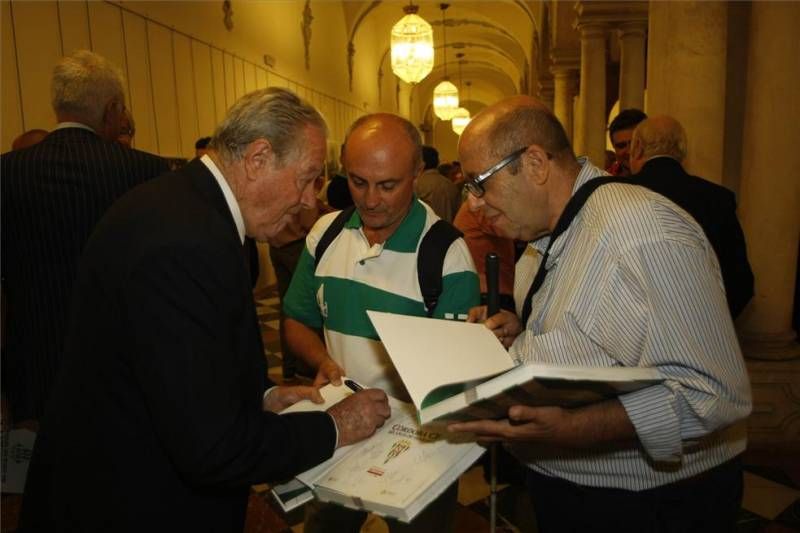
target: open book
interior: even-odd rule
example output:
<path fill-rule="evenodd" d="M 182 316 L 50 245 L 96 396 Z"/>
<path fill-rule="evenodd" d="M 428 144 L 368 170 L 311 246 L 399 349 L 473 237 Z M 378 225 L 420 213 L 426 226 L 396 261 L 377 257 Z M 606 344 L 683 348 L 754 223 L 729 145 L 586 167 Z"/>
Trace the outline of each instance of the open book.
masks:
<path fill-rule="evenodd" d="M 490 330 L 481 324 L 407 316 L 373 311 L 367 311 L 368 315 L 394 364 L 417 410 L 420 423 L 425 424 L 434 421 L 460 421 L 489 418 L 506 418 L 510 405 L 556 405 L 571 407 L 596 402 L 661 382 L 664 378 L 653 368 L 560 366 L 541 364 L 516 364 L 503 346 Z"/>
<path fill-rule="evenodd" d="M 299 475 L 287 484 L 276 486 L 271 490 L 283 509 L 288 511 L 315 497 L 321 501 L 332 502 L 355 509 L 368 511 L 409 522 L 430 503 L 443 492 L 483 454 L 484 448 L 471 441 L 467 435 L 453 436 L 422 428 L 416 419 L 414 406 L 391 398 L 392 415 L 372 437 L 356 444 L 338 449 L 331 459 Z M 323 410 L 352 392 L 344 385 L 337 387 L 328 385 L 320 389 L 326 404 L 314 404 L 309 401 L 299 402 L 283 412 L 303 410 Z"/>

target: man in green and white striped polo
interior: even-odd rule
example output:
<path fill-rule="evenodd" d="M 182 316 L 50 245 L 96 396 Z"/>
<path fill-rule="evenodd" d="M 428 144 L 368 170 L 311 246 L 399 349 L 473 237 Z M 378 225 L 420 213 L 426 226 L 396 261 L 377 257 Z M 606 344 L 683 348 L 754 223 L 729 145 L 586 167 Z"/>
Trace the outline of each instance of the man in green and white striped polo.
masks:
<path fill-rule="evenodd" d="M 389 395 L 408 401 L 408 395 L 366 314 L 368 309 L 418 316 L 427 315 L 418 280 L 417 256 L 421 239 L 438 219 L 432 209 L 414 196 L 414 184 L 422 170 L 420 134 L 413 125 L 401 117 L 389 114 L 375 114 L 361 117 L 350 128 L 345 140 L 344 164 L 356 209 L 339 234 L 330 244 L 315 267 L 316 246 L 338 213 L 331 213 L 321 218 L 307 236 L 306 244 L 283 304 L 286 317 L 285 331 L 290 349 L 317 370 L 315 384 L 338 383 L 344 374 L 370 387 L 382 388 Z M 470 308 L 479 303 L 479 282 L 470 253 L 462 238 L 452 243 L 446 253 L 442 273 L 443 289 L 433 314 L 434 318 L 464 320 Z M 455 485 L 440 498 L 442 505 L 433 504 L 408 526 L 390 520 L 390 531 L 447 531 L 451 529 L 455 497 Z M 307 515 L 305 531 L 358 531 L 366 514 L 318 505 L 313 518 Z M 320 328 L 324 331 L 324 344 L 317 333 Z"/>

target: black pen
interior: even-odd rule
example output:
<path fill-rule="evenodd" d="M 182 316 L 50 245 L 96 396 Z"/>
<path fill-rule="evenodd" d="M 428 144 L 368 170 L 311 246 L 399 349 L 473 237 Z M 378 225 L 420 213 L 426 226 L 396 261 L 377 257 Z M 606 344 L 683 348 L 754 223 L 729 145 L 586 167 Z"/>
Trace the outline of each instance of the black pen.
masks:
<path fill-rule="evenodd" d="M 359 392 L 359 391 L 363 390 L 363 387 L 354 381 L 349 379 L 345 379 L 344 384 L 349 388 L 355 392 Z"/>

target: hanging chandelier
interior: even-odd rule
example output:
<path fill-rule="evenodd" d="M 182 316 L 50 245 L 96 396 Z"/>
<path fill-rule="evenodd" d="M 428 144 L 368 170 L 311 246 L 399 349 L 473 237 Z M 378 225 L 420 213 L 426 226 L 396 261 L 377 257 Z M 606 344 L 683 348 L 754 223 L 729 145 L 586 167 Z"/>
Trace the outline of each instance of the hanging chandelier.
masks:
<path fill-rule="evenodd" d="M 447 61 L 446 57 L 447 53 L 446 27 L 445 20 L 445 12 L 449 5 L 443 2 L 440 6 L 442 13 L 443 45 L 444 80 L 437 85 L 433 92 L 433 109 L 436 116 L 442 120 L 451 120 L 455 111 L 459 106 L 459 96 L 457 87 L 449 81 L 447 74 Z"/>
<path fill-rule="evenodd" d="M 470 112 L 464 107 L 460 107 L 455 110 L 454 114 L 451 119 L 451 126 L 453 131 L 460 136 L 470 121 L 471 117 Z M 463 91 L 462 71 L 463 53 L 457 53 L 459 72 L 459 82 Z M 469 88 L 471 84 L 468 80 L 467 87 Z"/>
<path fill-rule="evenodd" d="M 451 125 L 452 129 L 457 135 L 461 135 L 464 130 L 471 120 L 471 116 L 469 110 L 463 107 L 459 107 L 455 112 L 451 120 Z"/>
<path fill-rule="evenodd" d="M 391 67 L 394 74 L 407 83 L 418 83 L 432 71 L 434 60 L 433 33 L 431 25 L 417 14 L 418 6 L 410 4 L 403 9 L 406 15 L 395 24 L 391 31 Z"/>

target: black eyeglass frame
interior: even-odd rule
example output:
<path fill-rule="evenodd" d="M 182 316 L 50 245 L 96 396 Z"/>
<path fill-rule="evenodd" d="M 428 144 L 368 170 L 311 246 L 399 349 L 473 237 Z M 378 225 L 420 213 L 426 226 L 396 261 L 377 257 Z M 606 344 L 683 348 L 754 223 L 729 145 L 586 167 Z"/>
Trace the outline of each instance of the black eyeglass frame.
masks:
<path fill-rule="evenodd" d="M 468 192 L 477 198 L 482 197 L 485 193 L 483 183 L 496 173 L 512 162 L 526 152 L 529 147 L 527 146 L 516 150 L 485 171 L 479 174 L 473 178 L 465 181 L 464 185 Z"/>

